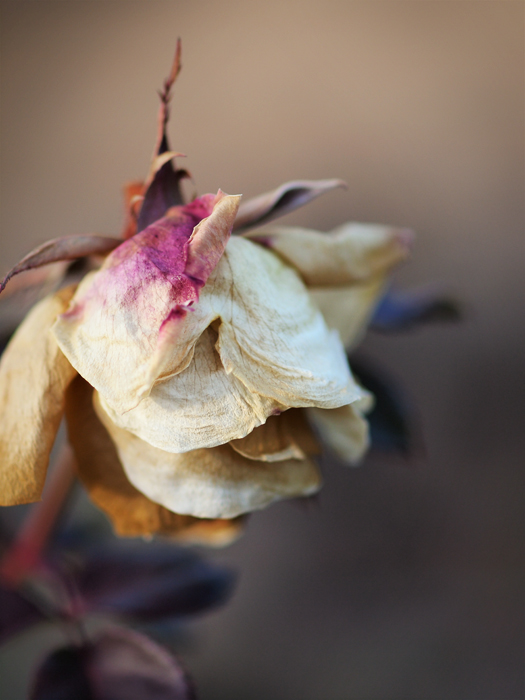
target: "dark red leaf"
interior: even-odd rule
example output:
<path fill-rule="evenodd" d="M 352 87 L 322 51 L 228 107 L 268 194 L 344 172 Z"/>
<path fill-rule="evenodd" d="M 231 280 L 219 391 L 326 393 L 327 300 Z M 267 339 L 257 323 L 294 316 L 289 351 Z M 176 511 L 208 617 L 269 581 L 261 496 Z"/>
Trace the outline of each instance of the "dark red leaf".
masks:
<path fill-rule="evenodd" d="M 275 190 L 263 194 L 241 203 L 234 226 L 234 230 L 239 230 L 268 222 L 308 203 L 324 193 L 340 187 L 345 188 L 346 184 L 341 180 L 334 179 L 314 181 L 294 181 L 283 184 Z"/>
<path fill-rule="evenodd" d="M 147 636 L 119 627 L 106 631 L 92 643 L 77 647 L 66 647 L 52 653 L 37 671 L 29 700 L 195 700 L 195 694 L 190 680 L 174 656 Z"/>
<path fill-rule="evenodd" d="M 7 283 L 13 276 L 25 271 L 60 261 L 74 260 L 91 255 L 100 255 L 108 253 L 122 243 L 122 240 L 98 235 L 79 235 L 77 236 L 68 236 L 50 240 L 32 251 L 10 270 L 0 285 L 0 293 L 4 289 Z"/>
<path fill-rule="evenodd" d="M 208 563 L 193 552 L 173 546 L 150 543 L 145 547 L 131 543 L 127 546 L 121 542 L 118 547 L 111 546 L 91 552 L 75 577 L 77 587 L 84 600 L 88 610 L 123 615 L 145 621 L 153 621 L 199 613 L 223 603 L 233 593 L 234 575 L 229 571 Z"/>

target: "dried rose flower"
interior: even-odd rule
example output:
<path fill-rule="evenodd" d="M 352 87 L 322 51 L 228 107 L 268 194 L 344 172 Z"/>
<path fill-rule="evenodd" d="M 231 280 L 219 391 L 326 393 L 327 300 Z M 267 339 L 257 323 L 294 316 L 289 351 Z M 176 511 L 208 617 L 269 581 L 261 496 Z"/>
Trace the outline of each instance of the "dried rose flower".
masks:
<path fill-rule="evenodd" d="M 129 189 L 130 213 L 122 240 L 84 235 L 51 241 L 30 254 L 7 276 L 63 259 L 107 254 L 100 268 L 88 273 L 77 286 L 69 286 L 41 300 L 25 318 L 5 352 L 0 365 L 0 491 L 2 505 L 20 504 L 40 499 L 51 450 L 64 412 L 79 475 L 94 502 L 109 515 L 120 535 L 167 533 L 186 539 L 222 544 L 239 534 L 242 515 L 280 499 L 314 494 L 322 481 L 313 457 L 319 450 L 314 431 L 350 464 L 358 462 L 369 444 L 365 414 L 373 398 L 352 377 L 344 350 L 360 339 L 392 267 L 407 256 L 411 235 L 403 229 L 365 224 L 346 224 L 329 233 L 286 227 L 267 227 L 267 222 L 342 184 L 336 180 L 292 183 L 242 204 L 240 195 L 204 195 L 184 205 L 178 184 L 188 173 L 174 168 L 166 136 L 170 90 L 180 68 L 180 48 L 171 74 L 162 91 L 159 137 L 147 183 Z"/>

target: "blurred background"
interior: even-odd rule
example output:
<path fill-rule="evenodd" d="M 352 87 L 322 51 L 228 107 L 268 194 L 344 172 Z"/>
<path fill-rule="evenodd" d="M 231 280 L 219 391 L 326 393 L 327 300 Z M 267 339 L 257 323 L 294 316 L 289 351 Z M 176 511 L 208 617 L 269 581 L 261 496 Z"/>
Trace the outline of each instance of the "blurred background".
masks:
<path fill-rule="evenodd" d="M 274 1 L 51 1 L 27 2 L 1 2 L 1 217 L 0 266 L 3 273 L 31 248 L 49 238 L 80 232 L 119 233 L 122 221 L 121 184 L 146 175 L 156 131 L 157 90 L 168 73 L 178 35 L 183 39 L 183 70 L 175 87 L 170 130 L 172 147 L 183 152 L 199 193 L 218 190 L 252 196 L 292 179 L 343 178 L 348 184 L 282 221 L 327 230 L 348 219 L 411 226 L 418 233 L 412 260 L 395 274 L 400 289 L 439 281 L 464 302 L 466 317 L 462 324 L 426 326 L 399 336 L 369 334 L 359 352 L 396 378 L 415 407 L 425 447 L 411 462 L 374 452 L 360 469 L 350 470 L 330 459 L 324 460 L 325 487 L 314 504 L 282 503 L 252 516 L 246 535 L 234 545 L 211 556 L 241 573 L 237 593 L 225 608 L 196 622 L 182 655 L 205 700 L 519 700 L 524 697 L 523 534 L 523 438 L 524 6 L 523 1 Z M 0 650 L 1 700 L 22 700 L 32 662 L 52 639 L 44 632 L 19 637 Z"/>

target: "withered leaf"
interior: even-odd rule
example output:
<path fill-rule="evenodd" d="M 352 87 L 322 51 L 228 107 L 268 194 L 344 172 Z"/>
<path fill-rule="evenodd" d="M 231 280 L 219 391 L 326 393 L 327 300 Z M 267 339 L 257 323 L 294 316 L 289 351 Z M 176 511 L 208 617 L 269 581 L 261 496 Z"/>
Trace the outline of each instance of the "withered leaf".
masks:
<path fill-rule="evenodd" d="M 346 184 L 342 180 L 336 179 L 314 181 L 304 180 L 292 181 L 284 184 L 276 189 L 243 202 L 240 207 L 234 226 L 234 231 L 262 224 L 284 215 L 308 203 L 324 193 L 337 188 L 345 188 Z"/>

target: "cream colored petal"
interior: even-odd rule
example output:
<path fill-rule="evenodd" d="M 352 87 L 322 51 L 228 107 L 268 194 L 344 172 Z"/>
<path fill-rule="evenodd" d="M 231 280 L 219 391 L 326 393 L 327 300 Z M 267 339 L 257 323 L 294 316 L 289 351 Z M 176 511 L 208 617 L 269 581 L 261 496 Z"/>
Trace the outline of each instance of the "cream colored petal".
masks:
<path fill-rule="evenodd" d="M 373 224 L 347 223 L 328 233 L 322 233 L 302 228 L 278 227 L 259 230 L 245 234 L 245 236 L 266 246 L 278 254 L 298 271 L 307 285 L 314 287 L 331 287 L 363 282 L 387 272 L 395 265 L 407 257 L 414 236 L 409 230 Z"/>
<path fill-rule="evenodd" d="M 384 278 L 380 276 L 372 279 L 366 283 L 346 287 L 328 288 L 311 288 L 310 293 L 313 301 L 321 311 L 328 326 L 338 331 L 341 340 L 347 349 L 354 347 L 362 340 L 371 317 L 382 295 L 385 284 Z"/>
<path fill-rule="evenodd" d="M 370 399 L 366 398 L 362 401 L 331 410 L 325 410 L 314 408 L 308 410 L 309 417 L 319 432 L 322 441 L 328 445 L 343 461 L 351 465 L 357 465 L 369 448 L 369 428 L 367 420 L 363 416 L 363 411 L 369 409 Z"/>
<path fill-rule="evenodd" d="M 176 512 L 202 518 L 233 518 L 243 513 L 262 508 L 279 499 L 313 494 L 321 487 L 320 474 L 314 464 L 307 460 L 290 460 L 269 464 L 259 461 L 248 460 L 238 454 L 227 445 L 180 454 L 169 453 L 156 448 L 117 426 L 111 421 L 95 394 L 95 408 L 99 417 L 112 437 L 129 480 L 150 499 Z"/>
<path fill-rule="evenodd" d="M 121 536 L 139 536 L 162 534 L 181 541 L 222 546 L 231 542 L 242 533 L 242 520 L 205 520 L 172 512 L 152 501 L 134 487 L 127 478 L 119 459 L 116 448 L 93 408 L 93 388 L 78 375 L 67 389 L 65 412 L 69 439 L 75 453 L 78 475 L 93 502 L 109 517 L 117 534 Z"/>
<path fill-rule="evenodd" d="M 225 253 L 217 269 L 215 279 L 215 294 L 221 293 L 222 306 L 218 310 L 221 321 L 217 348 L 226 371 L 236 376 L 252 391 L 261 393 L 289 407 L 317 406 L 331 408 L 349 403 L 361 395 L 349 371 L 344 350 L 337 333 L 329 331 L 322 316 L 311 300 L 307 290 L 295 271 L 285 264 L 273 253 L 243 238 L 233 238 L 229 242 Z"/>
<path fill-rule="evenodd" d="M 192 363 L 184 371 L 165 381 L 156 384 L 148 397 L 134 409 L 122 414 L 116 413 L 101 394 L 100 400 L 111 419 L 121 427 L 132 432 L 147 442 L 162 450 L 179 453 L 204 447 L 213 447 L 245 435 L 264 422 L 269 415 L 284 409 L 281 404 L 250 390 L 232 374 L 227 374 L 215 349 L 217 334 L 212 328 L 207 328 L 197 343 Z"/>
<path fill-rule="evenodd" d="M 264 424 L 256 428 L 243 438 L 231 441 L 230 445 L 235 451 L 249 459 L 270 462 L 280 461 L 286 459 L 305 459 L 308 455 L 319 454 L 320 450 L 319 445 L 308 423 L 303 409 L 290 409 L 279 415 L 270 416 Z"/>
<path fill-rule="evenodd" d="M 57 316 L 65 310 L 74 292 L 74 287 L 69 287 L 45 298 L 34 307 L 19 328 L 6 349 L 0 363 L 0 505 L 13 505 L 39 500 L 43 487 L 49 460 L 49 455 L 62 417 L 64 406 L 64 392 L 76 373 L 59 348 L 50 330 Z"/>

